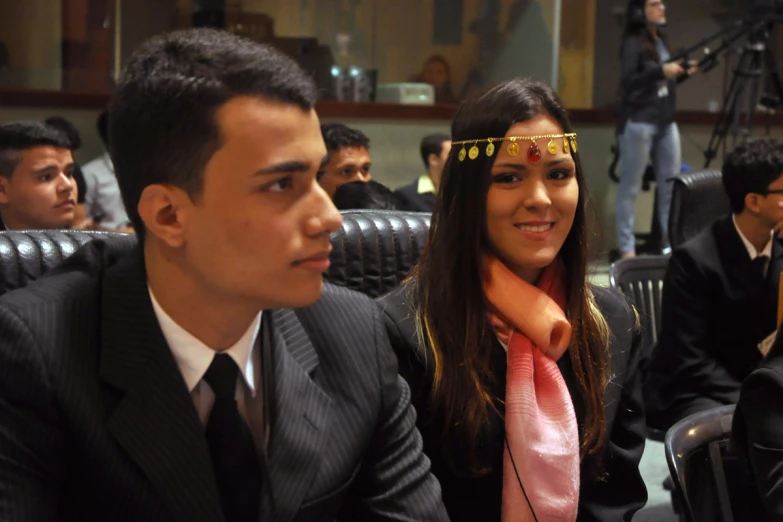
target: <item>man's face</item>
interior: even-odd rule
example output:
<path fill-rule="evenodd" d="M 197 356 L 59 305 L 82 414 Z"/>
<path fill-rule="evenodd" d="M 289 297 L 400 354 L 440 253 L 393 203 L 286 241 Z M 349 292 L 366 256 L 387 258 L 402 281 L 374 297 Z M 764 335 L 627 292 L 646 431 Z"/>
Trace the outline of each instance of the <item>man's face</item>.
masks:
<path fill-rule="evenodd" d="M 10 229 L 61 229 L 70 228 L 74 218 L 77 196 L 77 188 L 72 176 L 75 168 L 71 150 L 50 146 L 38 146 L 19 152 L 20 161 L 10 178 L 0 177 L 0 208 L 5 226 Z"/>
<path fill-rule="evenodd" d="M 222 145 L 211 158 L 205 169 L 202 193 L 194 198 L 184 221 L 184 255 L 187 268 L 206 294 L 233 300 L 240 299 L 257 308 L 295 308 L 309 305 L 318 299 L 322 291 L 322 274 L 328 267 L 328 258 L 331 247 L 329 235 L 340 227 L 342 217 L 315 178 L 326 152 L 316 112 L 253 97 L 238 97 L 227 102 L 216 113 Z"/>
<path fill-rule="evenodd" d="M 759 217 L 766 226 L 773 228 L 783 222 L 783 176 L 781 176 L 770 184 L 767 190 L 767 194 L 759 195 L 755 200 L 756 205 L 754 207 L 757 212 Z"/>
<path fill-rule="evenodd" d="M 320 177 L 319 182 L 331 198 L 341 185 L 355 181 L 366 182 L 370 181 L 371 177 L 370 169 L 371 165 L 370 155 L 368 149 L 364 147 L 346 147 L 334 152 L 319 174 Z"/>

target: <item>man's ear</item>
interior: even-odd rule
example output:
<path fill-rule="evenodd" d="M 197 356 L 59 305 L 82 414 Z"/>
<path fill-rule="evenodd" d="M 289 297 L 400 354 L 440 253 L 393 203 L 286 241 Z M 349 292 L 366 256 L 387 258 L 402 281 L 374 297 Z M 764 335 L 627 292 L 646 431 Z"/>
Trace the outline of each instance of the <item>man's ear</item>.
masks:
<path fill-rule="evenodd" d="M 11 181 L 10 177 L 2 176 L 0 174 L 0 204 L 6 204 L 10 202 L 10 181 Z"/>
<path fill-rule="evenodd" d="M 170 185 L 152 184 L 143 189 L 137 209 L 146 229 L 148 235 L 152 235 L 172 248 L 181 248 L 185 243 L 185 233 L 189 211 L 193 204 L 187 193 L 181 189 Z"/>
<path fill-rule="evenodd" d="M 431 153 L 428 156 L 427 160 L 428 164 L 428 167 L 436 164 L 440 162 L 440 158 L 437 154 Z"/>
<path fill-rule="evenodd" d="M 757 214 L 761 212 L 761 204 L 760 200 L 763 196 L 759 194 L 753 193 L 748 193 L 745 197 L 744 201 L 746 209 L 752 213 Z"/>

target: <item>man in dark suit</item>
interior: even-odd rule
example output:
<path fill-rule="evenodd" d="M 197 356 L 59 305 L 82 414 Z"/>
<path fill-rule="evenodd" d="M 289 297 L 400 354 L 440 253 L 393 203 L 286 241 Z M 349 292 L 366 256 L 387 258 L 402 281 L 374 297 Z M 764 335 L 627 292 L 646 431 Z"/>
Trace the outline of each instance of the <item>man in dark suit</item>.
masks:
<path fill-rule="evenodd" d="M 425 136 L 421 141 L 420 153 L 426 169 L 426 173 L 421 175 L 417 180 L 410 184 L 399 188 L 395 193 L 402 203 L 401 209 L 405 210 L 425 212 L 433 212 L 435 198 L 442 174 L 451 149 L 451 140 L 448 135 L 439 133 Z"/>
<path fill-rule="evenodd" d="M 733 214 L 720 219 L 672 253 L 663 285 L 661 334 L 650 358 L 645 385 L 648 423 L 657 428 L 666 429 L 679 420 L 695 412 L 737 402 L 741 383 L 760 361 L 776 328 L 778 284 L 783 264 L 783 243 L 776 235 L 783 223 L 783 143 L 773 139 L 760 139 L 741 144 L 728 156 L 723 166 L 723 184 L 729 198 Z"/>
<path fill-rule="evenodd" d="M 446 520 L 439 485 L 429 471 L 405 382 L 401 379 L 378 311 L 369 297 L 323 284 L 321 273 L 329 266 L 330 234 L 340 226 L 341 217 L 315 178 L 326 151 L 314 107 L 316 92 L 311 80 L 290 60 L 270 48 L 216 30 L 199 29 L 158 36 L 141 47 L 130 60 L 118 84 L 109 114 L 112 154 L 123 198 L 140 240 L 94 241 L 36 283 L 0 298 L 0 520 L 224 521 Z"/>

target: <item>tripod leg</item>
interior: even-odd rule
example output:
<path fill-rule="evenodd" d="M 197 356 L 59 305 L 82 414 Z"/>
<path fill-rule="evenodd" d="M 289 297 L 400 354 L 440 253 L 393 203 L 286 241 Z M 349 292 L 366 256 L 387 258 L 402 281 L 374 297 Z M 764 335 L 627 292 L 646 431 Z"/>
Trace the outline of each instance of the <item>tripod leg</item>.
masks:
<path fill-rule="evenodd" d="M 708 168 L 711 162 L 717 155 L 718 151 L 725 140 L 733 117 L 737 112 L 737 104 L 743 90 L 744 80 L 743 68 L 745 64 L 750 58 L 749 54 L 751 51 L 747 48 L 743 50 L 737 66 L 734 70 L 731 82 L 724 98 L 722 109 L 712 133 L 708 146 L 705 152 L 705 168 Z"/>
<path fill-rule="evenodd" d="M 783 80 L 781 80 L 780 72 L 773 51 L 768 45 L 765 51 L 765 64 L 770 76 L 770 79 L 775 90 L 775 94 L 777 98 L 778 105 L 783 104 Z"/>
<path fill-rule="evenodd" d="M 747 94 L 747 110 L 745 124 L 743 131 L 743 141 L 750 136 L 754 116 L 759 99 L 759 94 L 761 83 L 763 79 L 764 60 L 763 59 L 767 49 L 766 43 L 760 43 L 764 48 L 754 50 L 751 62 L 751 67 L 747 72 L 749 87 Z M 737 122 L 741 116 L 737 113 Z M 740 131 L 737 127 L 736 132 Z"/>

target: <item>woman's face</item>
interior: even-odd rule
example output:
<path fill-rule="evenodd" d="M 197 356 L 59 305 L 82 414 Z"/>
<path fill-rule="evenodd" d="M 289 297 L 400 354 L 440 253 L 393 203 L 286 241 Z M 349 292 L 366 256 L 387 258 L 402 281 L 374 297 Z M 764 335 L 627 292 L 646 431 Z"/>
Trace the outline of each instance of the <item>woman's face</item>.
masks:
<path fill-rule="evenodd" d="M 563 152 L 563 138 L 553 140 L 557 145 L 557 154 L 551 155 L 547 150 L 548 138 L 535 141 L 542 153 L 538 162 L 532 162 L 527 158 L 531 140 L 517 141 L 520 151 L 517 156 L 509 156 L 507 149 L 509 140 L 498 144 L 496 159 L 491 170 L 491 180 L 487 196 L 487 233 L 490 247 L 495 255 L 520 277 L 530 282 L 535 282 L 545 267 L 554 261 L 568 236 L 574 220 L 579 198 L 579 189 L 576 177 L 576 165 L 570 154 Z M 551 116 L 544 114 L 511 126 L 505 136 L 532 136 L 564 133 L 562 128 Z"/>
<path fill-rule="evenodd" d="M 439 61 L 432 60 L 425 65 L 423 77 L 425 82 L 437 88 L 443 87 L 449 79 L 448 76 L 448 72 L 444 64 Z"/>
<path fill-rule="evenodd" d="M 645 16 L 647 21 L 653 23 L 666 23 L 665 6 L 662 0 L 646 0 L 645 9 Z"/>

